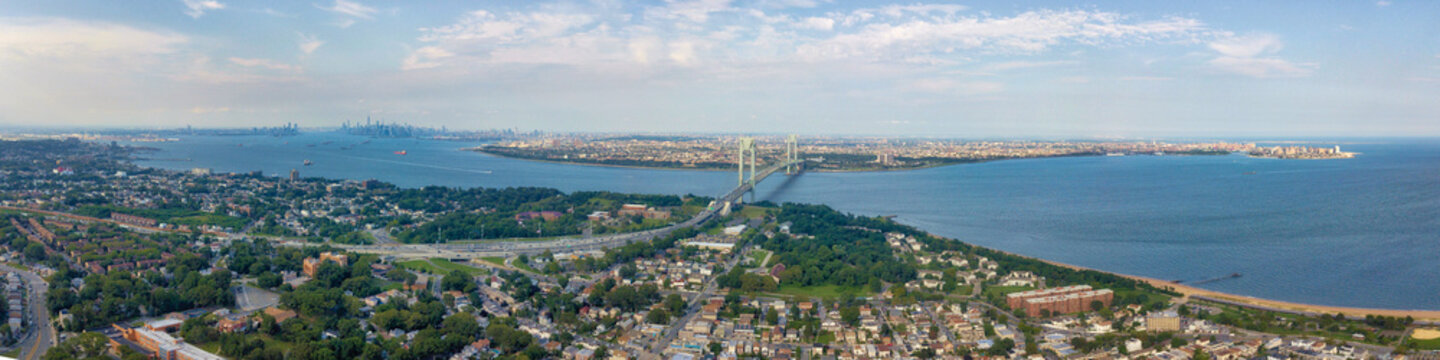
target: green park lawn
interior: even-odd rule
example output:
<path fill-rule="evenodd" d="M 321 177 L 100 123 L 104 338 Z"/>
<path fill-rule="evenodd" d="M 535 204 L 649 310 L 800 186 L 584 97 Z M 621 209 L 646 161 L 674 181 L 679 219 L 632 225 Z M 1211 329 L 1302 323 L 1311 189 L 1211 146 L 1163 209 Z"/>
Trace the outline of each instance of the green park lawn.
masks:
<path fill-rule="evenodd" d="M 756 267 L 764 267 L 768 264 L 761 263 L 770 252 L 765 250 L 755 249 L 751 251 L 746 255 L 749 257 Z"/>
<path fill-rule="evenodd" d="M 868 296 L 872 293 L 868 289 L 843 287 L 836 285 L 817 285 L 815 286 L 783 286 L 774 293 L 799 298 L 813 298 L 834 299 L 839 298 L 842 293 L 849 293 L 857 296 Z"/>
<path fill-rule="evenodd" d="M 439 258 L 432 258 L 429 263 L 443 270 L 447 273 L 456 270 L 462 271 L 472 276 L 486 275 L 488 272 L 483 269 L 478 268 L 453 262 L 447 259 Z"/>
<path fill-rule="evenodd" d="M 505 257 L 484 257 L 480 260 L 487 262 L 500 266 L 504 266 Z"/>
<path fill-rule="evenodd" d="M 459 270 L 473 276 L 483 275 L 486 274 L 485 270 L 451 262 L 447 259 L 439 258 L 432 258 L 427 260 L 412 260 L 397 262 L 398 265 L 405 269 L 423 272 L 433 274 L 444 275 L 456 270 Z"/>
<path fill-rule="evenodd" d="M 1419 340 L 1412 338 L 1408 338 L 1407 341 L 1411 346 L 1412 348 L 1422 350 L 1440 350 L 1440 338 L 1434 339 L 1423 340 Z"/>

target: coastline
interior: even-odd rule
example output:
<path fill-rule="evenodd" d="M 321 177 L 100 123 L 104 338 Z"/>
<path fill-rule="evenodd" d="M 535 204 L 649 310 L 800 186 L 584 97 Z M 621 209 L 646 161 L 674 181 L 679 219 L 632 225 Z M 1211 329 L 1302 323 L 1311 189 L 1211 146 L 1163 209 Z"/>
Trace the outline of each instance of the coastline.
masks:
<path fill-rule="evenodd" d="M 1366 308 L 1307 304 L 1246 296 L 1215 291 L 1153 278 L 1095 269 L 1012 253 L 1004 253 L 1034 259 L 1049 264 L 1076 270 L 1094 271 L 1107 273 L 1147 283 L 1154 287 L 1174 291 L 1181 294 L 1183 300 L 1195 299 L 1217 302 L 1263 310 L 1309 315 L 1328 315 L 1341 314 L 1353 318 L 1363 318 L 1368 315 L 1396 317 L 1413 317 L 1417 322 L 1440 323 L 1440 310 L 1413 310 Z"/>
<path fill-rule="evenodd" d="M 481 147 L 467 147 L 459 150 L 474 152 L 499 158 L 555 164 L 617 168 L 651 170 L 707 171 L 721 171 L 725 172 L 734 171 L 734 168 L 702 168 L 664 167 L 594 163 L 518 157 L 484 151 Z M 827 173 L 855 173 L 878 172 L 898 172 L 922 170 L 957 165 L 977 164 L 997 161 L 1076 157 L 1095 157 L 1104 155 L 1063 155 L 1059 156 L 1025 157 L 993 159 L 981 159 L 935 164 L 929 164 L 922 166 L 902 168 L 882 169 L 807 169 L 806 172 Z"/>
<path fill-rule="evenodd" d="M 1253 297 L 1209 290 L 1164 280 L 1095 269 L 1052 261 L 1031 256 L 1005 252 L 1014 255 L 1033 259 L 1049 264 L 1079 270 L 1097 271 L 1145 282 L 1158 288 L 1167 289 L 1183 294 L 1183 299 L 1193 298 L 1206 300 L 1217 299 L 1223 302 L 1231 302 L 1237 305 L 1262 309 L 1271 311 L 1296 312 L 1311 314 L 1332 315 L 1337 313 L 1362 318 L 1366 315 L 1375 315 L 1401 317 L 1410 316 L 1418 320 L 1434 323 L 1440 321 L 1440 310 L 1400 309 L 1384 309 L 1307 304 Z M 472 148 L 461 148 L 491 156 L 541 162 L 548 162 L 560 164 L 642 169 L 722 171 L 731 171 L 724 169 L 706 169 L 664 168 L 636 166 L 596 164 L 529 159 L 504 156 L 476 150 Z M 895 171 L 914 170 L 922 168 L 909 169 L 834 171 L 842 172 Z M 959 165 L 957 164 L 944 164 L 937 166 Z M 1278 160 L 1291 160 L 1293 159 L 1274 158 Z"/>

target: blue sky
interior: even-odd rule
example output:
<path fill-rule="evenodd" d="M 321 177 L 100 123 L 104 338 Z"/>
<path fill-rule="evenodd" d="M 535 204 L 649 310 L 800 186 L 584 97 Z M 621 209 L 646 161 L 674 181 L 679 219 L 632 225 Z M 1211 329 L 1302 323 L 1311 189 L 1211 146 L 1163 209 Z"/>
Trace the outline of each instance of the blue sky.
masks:
<path fill-rule="evenodd" d="M 1437 136 L 1440 128 L 1440 1 L 1177 2 L 1173 1 L 1061 2 L 835 2 L 819 0 L 530 1 L 428 2 L 369 0 L 264 1 L 174 0 L 0 2 L 0 124 L 17 126 L 148 127 L 185 125 L 223 127 L 295 123 L 324 127 L 362 118 L 469 129 L 510 128 L 563 131 L 776 132 L 950 136 Z"/>

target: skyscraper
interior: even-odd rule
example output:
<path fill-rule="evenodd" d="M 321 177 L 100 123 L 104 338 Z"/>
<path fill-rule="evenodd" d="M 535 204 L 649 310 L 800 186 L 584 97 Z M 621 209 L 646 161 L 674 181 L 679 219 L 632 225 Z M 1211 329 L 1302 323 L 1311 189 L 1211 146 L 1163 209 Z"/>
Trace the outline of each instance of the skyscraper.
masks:
<path fill-rule="evenodd" d="M 291 181 L 298 181 L 299 179 L 299 174 L 297 169 L 292 169 L 290 173 L 289 178 Z"/>

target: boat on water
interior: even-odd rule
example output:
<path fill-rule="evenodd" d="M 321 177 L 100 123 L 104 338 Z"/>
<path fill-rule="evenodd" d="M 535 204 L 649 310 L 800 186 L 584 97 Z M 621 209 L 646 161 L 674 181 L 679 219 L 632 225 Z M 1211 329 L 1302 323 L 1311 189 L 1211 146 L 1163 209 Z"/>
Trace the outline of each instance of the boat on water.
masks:
<path fill-rule="evenodd" d="M 1254 171 L 1246 171 L 1248 172 L 1244 172 L 1243 175 L 1254 175 L 1257 173 Z"/>
<path fill-rule="evenodd" d="M 402 150 L 394 152 L 394 154 L 401 155 L 406 155 L 409 153 L 405 150 Z"/>
<path fill-rule="evenodd" d="M 1106 156 L 1125 156 L 1126 154 L 1119 152 L 1109 152 L 1111 153 L 1106 153 Z"/>
<path fill-rule="evenodd" d="M 313 165 L 313 163 L 312 161 L 307 159 L 308 160 L 304 160 L 303 165 L 305 166 L 309 166 Z"/>

